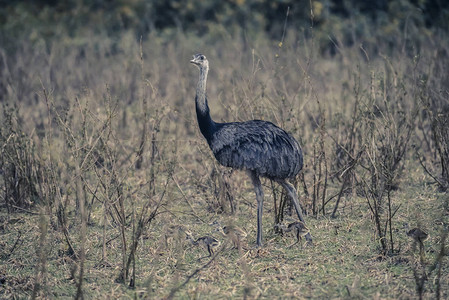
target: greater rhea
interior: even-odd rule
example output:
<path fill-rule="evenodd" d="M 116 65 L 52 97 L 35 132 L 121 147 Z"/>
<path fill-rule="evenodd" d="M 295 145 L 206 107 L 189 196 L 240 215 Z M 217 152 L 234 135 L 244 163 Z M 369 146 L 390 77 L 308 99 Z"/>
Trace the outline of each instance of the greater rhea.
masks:
<path fill-rule="evenodd" d="M 302 214 L 302 210 L 299 204 L 295 188 L 286 180 L 296 176 L 303 167 L 303 155 L 300 145 L 292 136 L 282 129 L 270 122 L 259 120 L 254 120 L 243 122 L 219 123 L 212 120 L 209 109 L 206 92 L 206 85 L 209 68 L 209 62 L 204 54 L 195 54 L 190 62 L 199 68 L 199 79 L 197 84 L 195 100 L 198 125 L 201 132 L 219 163 L 224 166 L 247 171 L 254 186 L 257 203 L 257 235 L 256 242 L 258 246 L 262 246 L 262 228 L 263 192 L 260 177 L 268 178 L 277 182 L 284 188 L 293 202 L 297 214 L 300 221 L 305 222 Z M 312 240 L 311 233 L 307 233 L 306 238 L 310 243 Z"/>

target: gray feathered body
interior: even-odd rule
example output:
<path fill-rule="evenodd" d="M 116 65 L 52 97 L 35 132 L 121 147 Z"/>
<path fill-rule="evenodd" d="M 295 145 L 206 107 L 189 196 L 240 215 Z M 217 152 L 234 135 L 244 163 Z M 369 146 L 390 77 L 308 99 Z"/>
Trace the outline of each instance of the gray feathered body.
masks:
<path fill-rule="evenodd" d="M 255 171 L 257 175 L 273 179 L 278 179 L 291 178 L 297 175 L 302 168 L 303 162 L 302 151 L 297 141 L 289 134 L 269 121 L 253 120 L 252 121 L 227 123 L 214 123 L 215 130 L 208 140 L 209 145 L 219 163 L 224 166 L 238 169 Z"/>

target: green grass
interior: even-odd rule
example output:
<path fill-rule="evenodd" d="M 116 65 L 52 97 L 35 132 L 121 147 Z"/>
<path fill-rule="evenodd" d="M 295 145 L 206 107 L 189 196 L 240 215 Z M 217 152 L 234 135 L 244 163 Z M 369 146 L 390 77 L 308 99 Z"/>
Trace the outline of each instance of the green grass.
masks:
<path fill-rule="evenodd" d="M 213 226 L 197 222 L 191 217 L 185 216 L 167 219 L 163 213 L 149 229 L 139 248 L 137 262 L 137 287 L 134 291 L 122 284 L 114 282 L 120 270 L 120 244 L 117 238 L 109 244 L 107 259 L 109 268 L 96 265 L 101 259 L 101 227 L 94 223 L 88 229 L 86 272 L 84 280 L 84 291 L 89 298 L 106 299 L 111 297 L 124 298 L 145 295 L 152 297 L 168 296 L 171 289 L 179 285 L 195 270 L 208 262 L 210 258 L 198 259 L 208 254 L 205 249 L 190 246 L 181 233 L 167 240 L 166 247 L 163 227 L 172 224 L 185 224 L 194 235 L 213 234 L 227 247 L 218 252 L 213 262 L 197 274 L 175 296 L 181 298 L 202 298 L 243 297 L 246 290 L 251 297 L 276 297 L 325 298 L 369 297 L 376 295 L 391 299 L 414 297 L 415 293 L 413 266 L 418 261 L 417 253 L 412 252 L 412 242 L 405 234 L 405 230 L 398 230 L 395 236 L 401 250 L 398 254 L 390 257 L 380 257 L 367 206 L 363 199 L 352 199 L 352 208 L 346 207 L 343 215 L 336 219 L 321 217 L 317 219 L 308 217 L 307 221 L 314 238 L 314 246 L 297 245 L 287 248 L 294 240 L 293 235 L 277 236 L 272 229 L 271 201 L 266 201 L 264 225 L 264 246 L 260 249 L 255 248 L 255 209 L 240 203 L 238 215 L 234 218 L 235 222 L 248 231 L 248 236 L 242 243 L 244 249 L 241 253 L 215 231 Z M 3 241 L 3 255 L 8 252 L 19 231 L 23 234 L 20 245 L 2 264 L 0 272 L 7 282 L 4 286 L 3 296 L 25 297 L 30 295 L 34 278 L 35 266 L 38 262 L 35 252 L 39 237 L 38 216 L 15 214 L 11 218 L 19 218 L 20 222 L 8 226 L 2 231 Z M 47 296 L 57 298 L 73 297 L 76 290 L 70 271 L 75 262 L 61 254 L 64 250 L 64 244 L 60 233 L 54 230 L 47 238 L 47 257 L 46 290 Z M 397 202 L 409 207 L 402 210 L 397 222 L 415 223 L 414 218 L 427 208 L 417 205 L 424 196 L 429 203 L 436 201 L 434 189 L 421 190 L 420 198 L 407 191 L 400 190 L 394 195 Z M 428 209 L 429 214 L 421 215 L 420 225 L 429 230 L 430 238 L 425 242 L 426 262 L 434 259 L 441 227 L 432 223 L 441 216 L 440 211 Z M 227 216 L 210 214 L 204 208 L 196 212 L 207 220 L 224 220 Z M 434 284 L 429 281 L 426 285 L 426 291 L 429 298 L 434 292 Z M 442 278 L 443 297 L 448 289 L 447 275 Z M 116 229 L 109 226 L 107 236 L 116 236 Z M 445 263 L 444 274 L 448 270 Z M 2 221 L 8 217 L 3 214 Z"/>

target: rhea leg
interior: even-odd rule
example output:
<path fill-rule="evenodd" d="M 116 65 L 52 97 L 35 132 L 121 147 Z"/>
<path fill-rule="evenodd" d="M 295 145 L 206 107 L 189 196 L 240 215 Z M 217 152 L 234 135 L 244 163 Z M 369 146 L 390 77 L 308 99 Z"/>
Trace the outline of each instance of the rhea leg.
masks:
<path fill-rule="evenodd" d="M 250 171 L 249 174 L 253 183 L 255 191 L 257 203 L 257 237 L 256 241 L 258 247 L 262 245 L 262 223 L 263 201 L 263 196 L 264 198 L 262 186 L 260 180 L 258 176 L 255 172 Z"/>
<path fill-rule="evenodd" d="M 279 180 L 278 182 L 282 185 L 284 189 L 285 189 L 292 200 L 299 219 L 305 224 L 305 221 L 302 214 L 302 210 L 299 204 L 299 202 L 297 196 L 296 189 L 289 183 L 285 180 Z M 312 237 L 310 233 L 307 233 L 306 237 L 305 235 L 306 240 L 310 243 L 312 242 Z"/>

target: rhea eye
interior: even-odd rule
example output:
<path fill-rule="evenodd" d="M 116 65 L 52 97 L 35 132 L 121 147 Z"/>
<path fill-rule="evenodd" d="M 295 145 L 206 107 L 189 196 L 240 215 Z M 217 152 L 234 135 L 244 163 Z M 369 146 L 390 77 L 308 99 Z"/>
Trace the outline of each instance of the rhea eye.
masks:
<path fill-rule="evenodd" d="M 202 55 L 200 57 L 201 60 L 204 60 L 205 57 Z"/>

